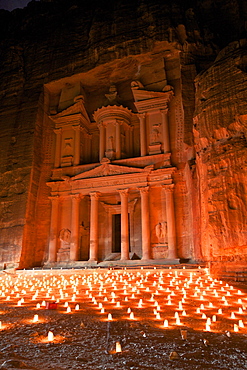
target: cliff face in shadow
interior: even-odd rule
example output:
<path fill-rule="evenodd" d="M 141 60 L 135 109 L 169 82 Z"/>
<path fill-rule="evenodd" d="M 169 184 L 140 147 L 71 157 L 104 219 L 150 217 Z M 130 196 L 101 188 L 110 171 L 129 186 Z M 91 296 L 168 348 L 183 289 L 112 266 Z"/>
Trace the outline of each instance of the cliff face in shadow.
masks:
<path fill-rule="evenodd" d="M 178 246 L 182 256 L 210 260 L 225 255 L 243 257 L 242 247 L 246 242 L 244 209 L 246 201 L 245 183 L 246 179 L 244 172 L 246 155 L 246 108 L 244 88 L 246 81 L 246 63 L 245 44 L 241 40 L 245 38 L 247 5 L 241 1 L 178 1 L 108 1 L 103 4 L 99 1 L 60 0 L 32 2 L 26 8 L 0 12 L 0 121 L 1 127 L 0 172 L 1 261 L 28 266 L 42 263 L 49 236 L 49 191 L 45 184 L 49 180 L 53 161 L 52 129 L 47 122 L 48 103 L 46 86 L 66 77 L 71 78 L 82 73 L 90 91 L 100 88 L 105 84 L 133 78 L 138 72 L 139 65 L 151 63 L 158 57 L 165 60 L 168 82 L 174 87 L 180 112 L 174 120 L 183 126 L 178 130 L 175 122 L 171 133 L 173 145 L 173 162 L 179 169 L 175 177 L 176 185 L 177 213 L 183 221 L 178 227 Z M 54 101 L 58 92 L 53 92 Z"/>

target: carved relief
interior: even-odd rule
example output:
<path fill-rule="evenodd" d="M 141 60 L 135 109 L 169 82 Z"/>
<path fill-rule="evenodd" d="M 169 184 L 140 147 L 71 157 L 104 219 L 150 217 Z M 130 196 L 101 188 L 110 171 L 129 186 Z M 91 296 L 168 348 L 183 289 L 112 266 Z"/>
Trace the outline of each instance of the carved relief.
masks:
<path fill-rule="evenodd" d="M 155 232 L 158 239 L 158 243 L 161 244 L 167 244 L 167 222 L 159 222 L 155 227 Z"/>
<path fill-rule="evenodd" d="M 60 262 L 65 262 L 70 260 L 70 249 L 71 235 L 71 231 L 69 230 L 70 229 L 64 228 L 59 232 L 60 247 L 57 253 L 57 261 Z"/>
<path fill-rule="evenodd" d="M 105 154 L 106 158 L 107 158 L 111 160 L 115 158 L 115 144 L 114 137 L 111 135 L 110 135 L 107 140 L 107 148 Z"/>
<path fill-rule="evenodd" d="M 73 153 L 72 144 L 73 139 L 71 138 L 65 138 L 64 140 L 62 152 L 62 157 L 65 157 L 72 156 Z"/>
<path fill-rule="evenodd" d="M 158 123 L 160 124 L 153 124 L 152 127 L 150 135 L 150 142 L 151 144 L 155 144 L 160 143 L 159 139 L 160 139 L 161 132 L 160 131 L 160 125 L 162 124 Z"/>
<path fill-rule="evenodd" d="M 71 231 L 69 229 L 65 228 L 61 230 L 59 234 L 59 238 L 61 242 L 61 246 L 62 248 L 64 247 L 68 247 L 70 245 L 71 237 Z"/>
<path fill-rule="evenodd" d="M 162 124 L 158 123 L 160 124 L 153 124 L 151 128 L 150 135 L 149 156 L 150 155 L 160 154 L 161 152 L 161 145 L 160 136 L 161 138 L 160 125 Z"/>
<path fill-rule="evenodd" d="M 64 139 L 63 144 L 61 156 L 61 165 L 62 167 L 71 166 L 73 163 L 73 139 L 70 137 Z"/>

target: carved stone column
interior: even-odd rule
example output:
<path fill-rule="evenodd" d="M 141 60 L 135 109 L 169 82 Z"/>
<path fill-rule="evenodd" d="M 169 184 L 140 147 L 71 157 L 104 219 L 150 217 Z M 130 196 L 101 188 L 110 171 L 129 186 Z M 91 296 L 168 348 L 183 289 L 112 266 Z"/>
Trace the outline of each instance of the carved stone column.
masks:
<path fill-rule="evenodd" d="M 56 135 L 55 154 L 55 161 L 54 165 L 56 169 L 57 168 L 60 167 L 61 161 L 61 137 L 62 131 L 60 127 L 59 129 L 55 129 L 54 131 Z"/>
<path fill-rule="evenodd" d="M 105 144 L 105 139 L 106 141 L 105 134 L 105 124 L 102 122 L 98 124 L 98 126 L 100 131 L 100 135 L 99 152 L 99 161 L 101 161 L 105 156 L 105 149 L 106 151 Z"/>
<path fill-rule="evenodd" d="M 57 251 L 58 231 L 58 217 L 59 201 L 59 197 L 50 197 L 51 202 L 52 206 L 51 211 L 51 217 L 50 234 L 49 247 L 48 262 L 52 262 L 50 263 L 56 262 L 57 258 Z"/>
<path fill-rule="evenodd" d="M 80 202 L 81 198 L 80 194 L 74 194 L 76 195 L 72 195 L 72 201 L 71 222 L 71 233 L 72 238 L 70 248 L 70 259 L 71 261 L 75 261 L 79 260 L 79 247 L 80 249 L 79 240 L 79 218 Z"/>
<path fill-rule="evenodd" d="M 162 116 L 163 135 L 163 141 L 164 153 L 166 153 L 170 152 L 170 145 L 169 130 L 168 113 L 168 109 L 165 109 L 160 111 Z"/>
<path fill-rule="evenodd" d="M 98 211 L 99 193 L 95 192 L 91 192 L 93 193 L 90 193 L 91 202 L 90 223 L 90 246 L 89 261 L 96 262 L 98 261 L 98 241 L 99 243 L 98 236 Z"/>
<path fill-rule="evenodd" d="M 120 120 L 116 120 L 116 124 L 115 122 L 116 128 L 116 155 L 115 153 L 116 159 L 120 159 L 121 157 L 121 128 L 122 122 Z"/>
<path fill-rule="evenodd" d="M 149 209 L 149 187 L 142 187 L 144 188 L 139 188 L 141 196 L 141 215 L 142 235 L 142 259 L 144 260 L 151 259 L 150 237 L 150 230 Z"/>
<path fill-rule="evenodd" d="M 121 199 L 121 260 L 129 260 L 129 232 L 128 211 L 128 189 L 123 189 L 119 191 Z"/>
<path fill-rule="evenodd" d="M 173 190 L 174 186 L 173 184 L 169 186 L 165 186 L 163 189 L 165 190 L 166 198 L 166 205 L 167 225 L 168 246 L 168 259 L 174 259 L 178 258 L 177 252 L 176 239 L 175 215 L 174 205 L 173 192 Z"/>
<path fill-rule="evenodd" d="M 73 126 L 73 128 L 75 132 L 74 150 L 74 160 L 73 165 L 75 166 L 79 164 L 80 164 L 80 133 L 81 129 L 79 125 L 75 126 Z"/>
<path fill-rule="evenodd" d="M 140 122 L 140 136 L 141 152 L 141 156 L 146 156 L 147 154 L 146 136 L 146 123 L 145 121 L 146 113 L 140 113 L 142 114 L 138 114 L 138 115 Z"/>

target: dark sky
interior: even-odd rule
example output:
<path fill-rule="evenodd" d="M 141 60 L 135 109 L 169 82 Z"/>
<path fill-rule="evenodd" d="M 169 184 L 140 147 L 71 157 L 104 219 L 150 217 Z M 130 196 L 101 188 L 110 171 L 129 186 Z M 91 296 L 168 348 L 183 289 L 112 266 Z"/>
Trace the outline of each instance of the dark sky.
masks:
<path fill-rule="evenodd" d="M 26 6 L 31 0 L 0 0 L 0 9 L 3 9 L 11 11 L 12 10 L 16 8 L 22 8 Z"/>

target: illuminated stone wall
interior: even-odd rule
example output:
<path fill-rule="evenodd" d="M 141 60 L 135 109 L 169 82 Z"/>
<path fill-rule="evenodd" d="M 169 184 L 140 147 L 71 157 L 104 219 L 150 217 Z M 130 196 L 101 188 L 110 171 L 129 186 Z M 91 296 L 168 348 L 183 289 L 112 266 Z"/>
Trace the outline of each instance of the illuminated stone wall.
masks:
<path fill-rule="evenodd" d="M 194 120 L 194 138 L 196 154 L 196 160 L 195 175 L 197 191 L 197 201 L 200 205 L 200 237 L 204 259 L 212 261 L 222 261 L 226 265 L 239 265 L 246 263 L 247 257 L 247 223 L 246 216 L 247 194 L 247 178 L 246 168 L 247 158 L 246 145 L 247 119 L 246 90 L 247 86 L 246 69 L 246 58 L 245 54 L 246 42 L 242 40 L 231 44 L 220 53 L 212 67 L 196 78 L 196 108 Z"/>

